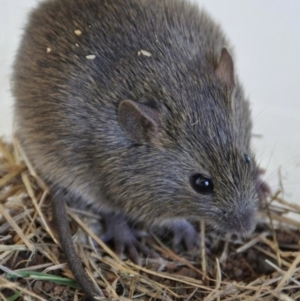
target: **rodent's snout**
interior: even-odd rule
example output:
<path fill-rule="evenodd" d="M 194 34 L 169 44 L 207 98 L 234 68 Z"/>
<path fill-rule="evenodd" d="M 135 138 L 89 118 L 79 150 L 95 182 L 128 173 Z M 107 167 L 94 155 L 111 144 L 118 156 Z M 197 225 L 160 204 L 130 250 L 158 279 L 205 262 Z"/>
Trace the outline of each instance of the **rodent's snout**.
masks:
<path fill-rule="evenodd" d="M 223 211 L 223 218 L 224 218 L 221 226 L 224 230 L 225 227 L 227 231 L 235 234 L 239 234 L 246 235 L 250 234 L 254 231 L 256 224 L 256 218 L 257 210 L 256 206 L 252 206 L 248 205 L 249 206 L 241 206 L 241 207 L 231 211 Z"/>

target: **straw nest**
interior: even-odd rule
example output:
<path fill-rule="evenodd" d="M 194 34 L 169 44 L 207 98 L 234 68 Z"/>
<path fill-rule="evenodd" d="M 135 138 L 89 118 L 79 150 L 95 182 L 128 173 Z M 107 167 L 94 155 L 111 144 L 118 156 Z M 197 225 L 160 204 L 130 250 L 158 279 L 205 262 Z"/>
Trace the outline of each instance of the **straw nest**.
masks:
<path fill-rule="evenodd" d="M 151 240 L 145 242 L 159 254 L 159 259 L 142 258 L 142 266 L 138 266 L 127 260 L 121 260 L 91 231 L 93 223 L 99 223 L 99 216 L 69 208 L 70 225 L 74 234 L 74 240 L 87 272 L 99 289 L 99 300 L 203 300 L 207 301 L 220 300 L 228 301 L 239 300 L 300 300 L 300 206 L 289 203 L 279 196 L 282 194 L 278 192 L 268 198 L 260 214 L 260 221 L 254 234 L 246 239 L 233 236 L 220 236 L 206 229 L 203 224 L 199 225 L 202 248 L 189 253 L 183 252 L 178 255 L 169 248 L 167 238 L 163 242 L 153 235 Z M 11 145 L 0 140 L 0 300 L 85 300 L 65 262 L 64 256 L 59 247 L 53 223 L 49 194 L 45 185 L 35 174 L 25 158 L 16 140 Z"/>

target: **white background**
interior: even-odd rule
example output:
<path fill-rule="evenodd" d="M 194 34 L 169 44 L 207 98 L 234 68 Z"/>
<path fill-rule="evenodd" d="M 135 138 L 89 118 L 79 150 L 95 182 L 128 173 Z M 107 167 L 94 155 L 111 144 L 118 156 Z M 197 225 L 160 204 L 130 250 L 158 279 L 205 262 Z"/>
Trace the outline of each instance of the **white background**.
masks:
<path fill-rule="evenodd" d="M 253 139 L 253 146 L 256 151 L 258 160 L 267 171 L 266 177 L 275 191 L 278 187 L 278 174 L 280 169 L 287 200 L 300 203 L 300 62 L 300 0 L 198 0 L 200 6 L 204 6 L 209 13 L 221 24 L 234 46 L 237 60 L 236 69 L 244 85 L 252 104 L 255 134 L 260 134 L 264 137 Z M 0 134 L 10 138 L 12 126 L 12 109 L 13 101 L 10 91 L 10 80 L 11 68 L 27 13 L 38 2 L 34 0 L 0 0 L 0 121 Z"/>

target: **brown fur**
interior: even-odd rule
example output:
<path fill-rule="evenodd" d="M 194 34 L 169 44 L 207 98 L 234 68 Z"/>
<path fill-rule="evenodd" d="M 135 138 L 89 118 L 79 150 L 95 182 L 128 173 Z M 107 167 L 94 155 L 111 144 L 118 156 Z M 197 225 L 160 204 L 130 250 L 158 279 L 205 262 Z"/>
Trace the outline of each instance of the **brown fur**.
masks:
<path fill-rule="evenodd" d="M 255 224 L 257 167 L 250 146 L 251 124 L 249 106 L 238 79 L 234 74 L 231 58 L 222 48 L 232 53 L 231 47 L 219 26 L 205 13 L 195 6 L 180 0 L 47 0 L 31 13 L 14 67 L 14 93 L 16 100 L 15 111 L 19 137 L 28 156 L 42 177 L 51 185 L 53 193 L 65 190 L 81 203 L 91 203 L 96 210 L 120 211 L 133 219 L 158 224 L 174 219 L 205 220 L 222 230 L 243 233 L 251 232 Z M 213 179 L 214 193 L 210 195 L 201 195 L 193 190 L 189 181 L 190 176 L 198 173 Z M 123 100 L 133 102 L 141 105 L 130 105 L 132 116 L 138 116 L 133 125 L 137 132 L 129 133 L 130 125 L 119 111 L 119 105 Z M 244 157 L 245 152 L 251 157 L 251 163 L 247 164 Z M 149 52 L 152 56 L 144 56 L 141 50 Z M 96 55 L 95 59 L 89 60 L 86 55 Z M 80 30 L 83 34 L 75 35 L 74 30 Z M 59 226 L 66 226 L 64 220 Z"/>

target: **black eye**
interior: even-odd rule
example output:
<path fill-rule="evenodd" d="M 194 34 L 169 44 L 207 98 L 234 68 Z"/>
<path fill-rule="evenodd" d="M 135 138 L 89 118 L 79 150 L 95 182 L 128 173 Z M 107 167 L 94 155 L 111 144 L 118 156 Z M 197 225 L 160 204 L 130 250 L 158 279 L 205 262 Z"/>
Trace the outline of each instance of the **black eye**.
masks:
<path fill-rule="evenodd" d="M 244 154 L 244 157 L 247 164 L 250 164 L 251 160 L 250 156 L 248 154 Z"/>
<path fill-rule="evenodd" d="M 190 183 L 192 187 L 197 193 L 206 194 L 211 194 L 213 191 L 214 187 L 212 182 L 213 181 L 205 177 L 200 174 L 197 174 L 190 177 Z"/>

